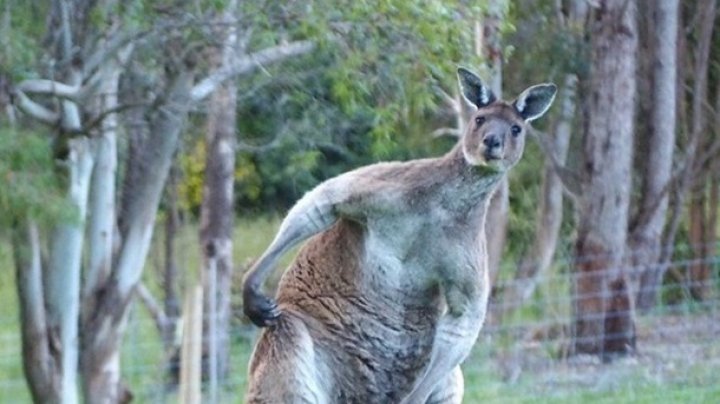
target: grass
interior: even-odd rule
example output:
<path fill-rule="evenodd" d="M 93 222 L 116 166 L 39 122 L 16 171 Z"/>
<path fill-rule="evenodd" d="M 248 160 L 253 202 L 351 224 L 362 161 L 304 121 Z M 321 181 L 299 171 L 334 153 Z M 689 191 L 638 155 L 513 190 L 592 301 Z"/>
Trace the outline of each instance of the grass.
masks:
<path fill-rule="evenodd" d="M 518 348 L 521 342 L 516 332 L 483 333 L 473 353 L 463 366 L 465 377 L 465 403 L 639 403 L 673 402 L 684 403 L 705 403 L 720 402 L 720 386 L 717 382 L 717 375 L 720 371 L 720 348 L 714 347 L 714 337 L 709 335 L 697 343 L 707 345 L 705 352 L 706 357 L 691 363 L 678 363 L 672 371 L 657 373 L 651 364 L 642 361 L 604 365 L 577 366 L 556 359 L 559 346 L 558 340 L 541 341 L 532 351 Z M 177 403 L 177 393 L 163 389 L 164 355 L 160 338 L 145 308 L 137 302 L 132 305 L 121 357 L 124 379 L 133 392 L 137 403 Z M 0 294 L 0 403 L 30 403 L 30 398 L 22 375 L 17 303 L 12 259 L 7 240 L 0 241 Z M 541 310 L 534 308 L 520 310 L 508 321 L 515 326 L 561 321 L 569 316 L 567 300 L 557 298 L 570 293 L 566 277 L 558 276 L 554 281 L 541 284 L 535 298 Z M 236 224 L 234 255 L 238 270 L 243 268 L 268 246 L 279 224 L 278 217 L 261 217 L 252 219 L 239 219 Z M 231 374 L 221 396 L 223 403 L 240 403 L 247 383 L 247 365 L 253 344 L 245 331 L 237 329 L 231 345 Z M 195 283 L 200 262 L 196 227 L 185 227 L 179 237 L 177 246 L 179 266 L 184 275 L 183 282 L 186 286 Z M 160 235 L 157 236 L 144 275 L 144 280 L 151 290 L 157 290 L 159 284 L 157 268 L 161 262 Z M 286 256 L 281 266 L 286 266 L 293 257 L 292 253 Z M 690 318 L 698 313 L 683 313 Z M 643 318 L 639 325 L 646 326 Z"/>
<path fill-rule="evenodd" d="M 25 402 L 30 402 L 30 396 L 24 380 L 21 359 L 21 348 L 18 322 L 19 314 L 18 309 L 17 294 L 15 286 L 15 273 L 9 240 L 0 237 L 0 403 Z"/>

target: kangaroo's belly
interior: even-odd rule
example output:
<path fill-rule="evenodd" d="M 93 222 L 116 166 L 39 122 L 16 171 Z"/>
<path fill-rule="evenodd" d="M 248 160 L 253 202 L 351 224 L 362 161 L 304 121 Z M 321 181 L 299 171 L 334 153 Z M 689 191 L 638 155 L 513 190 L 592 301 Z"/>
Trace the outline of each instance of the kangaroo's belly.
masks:
<path fill-rule="evenodd" d="M 308 319 L 307 323 L 319 355 L 332 372 L 332 395 L 339 402 L 398 402 L 414 388 L 430 366 L 434 344 L 456 340 L 457 347 L 471 347 L 477 335 L 472 317 L 477 315 L 472 309 L 462 316 L 469 318 L 462 323 L 473 323 L 472 329 L 460 332 L 443 329 L 444 318 L 449 316 L 446 297 L 447 287 L 440 282 L 433 282 L 426 268 L 412 268 L 415 264 L 412 259 L 383 254 L 368 256 L 367 250 L 356 247 L 369 243 L 367 231 L 363 226 L 349 222 L 339 222 L 336 226 L 310 241 L 301 251 L 296 260 L 282 278 L 278 292 L 278 302 L 284 310 L 296 311 Z M 471 307 L 478 304 L 468 301 Z"/>

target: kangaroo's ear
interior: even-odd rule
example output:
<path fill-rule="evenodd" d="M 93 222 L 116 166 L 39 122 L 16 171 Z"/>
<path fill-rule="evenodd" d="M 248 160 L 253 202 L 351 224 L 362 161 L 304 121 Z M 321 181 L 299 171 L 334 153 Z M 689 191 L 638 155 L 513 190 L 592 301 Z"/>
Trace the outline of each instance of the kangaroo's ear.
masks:
<path fill-rule="evenodd" d="M 495 96 L 488 86 L 485 85 L 479 77 L 467 69 L 460 67 L 458 70 L 458 77 L 463 96 L 470 103 L 478 108 L 481 108 L 490 104 L 496 100 Z"/>
<path fill-rule="evenodd" d="M 532 121 L 542 116 L 550 107 L 555 97 L 557 90 L 557 85 L 551 84 L 541 84 L 532 86 L 523 91 L 514 102 L 513 106 L 525 121 Z"/>

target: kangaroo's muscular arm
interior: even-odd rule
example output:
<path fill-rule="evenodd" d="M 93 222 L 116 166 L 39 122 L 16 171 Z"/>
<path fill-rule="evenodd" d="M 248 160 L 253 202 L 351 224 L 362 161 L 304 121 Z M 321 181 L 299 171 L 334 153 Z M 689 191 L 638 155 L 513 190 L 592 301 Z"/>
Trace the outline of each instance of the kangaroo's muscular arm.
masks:
<path fill-rule="evenodd" d="M 308 238 L 329 228 L 337 221 L 340 216 L 352 218 L 362 211 L 357 205 L 362 203 L 363 198 L 357 196 L 358 191 L 352 187 L 352 177 L 345 175 L 327 181 L 308 193 L 295 204 L 283 221 L 273 242 L 244 277 L 243 290 L 243 303 L 245 314 L 259 327 L 271 325 L 280 314 L 279 310 L 275 301 L 262 293 L 261 288 L 263 283 L 275 267 L 279 258 L 290 249 Z"/>

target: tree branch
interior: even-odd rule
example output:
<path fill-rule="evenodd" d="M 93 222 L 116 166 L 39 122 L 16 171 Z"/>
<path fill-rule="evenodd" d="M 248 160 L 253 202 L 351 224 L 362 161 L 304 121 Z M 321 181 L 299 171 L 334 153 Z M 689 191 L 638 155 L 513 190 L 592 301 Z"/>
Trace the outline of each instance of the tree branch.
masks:
<path fill-rule="evenodd" d="M 21 91 L 15 91 L 15 97 L 18 101 L 16 105 L 21 111 L 43 123 L 54 126 L 60 123 L 60 115 L 57 113 L 33 101 Z"/>
<path fill-rule="evenodd" d="M 265 64 L 269 64 L 312 51 L 315 47 L 315 43 L 310 41 L 298 41 L 269 48 L 268 48 L 252 54 L 243 56 L 235 60 L 233 64 L 216 70 L 207 77 L 196 84 L 191 91 L 191 100 L 195 102 L 203 100 L 210 94 L 221 84 L 226 80 L 236 76 L 248 73 Z"/>
<path fill-rule="evenodd" d="M 88 57 L 83 66 L 82 77 L 88 77 L 101 65 L 106 62 L 107 59 L 112 57 L 119 52 L 124 47 L 145 35 L 147 35 L 149 31 L 144 31 L 139 34 L 135 33 L 132 34 L 125 31 L 119 31 L 110 37 L 98 50 Z"/>
<path fill-rule="evenodd" d="M 61 22 L 61 32 L 60 32 L 63 56 L 68 62 L 72 57 L 72 53 L 74 45 L 72 35 L 69 6 L 67 1 L 59 1 L 60 8 Z"/>
<path fill-rule="evenodd" d="M 60 82 L 44 79 L 32 79 L 30 80 L 25 80 L 18 84 L 17 89 L 25 93 L 51 95 L 63 98 L 68 98 L 72 99 L 78 95 L 81 87 L 68 85 Z"/>
<path fill-rule="evenodd" d="M 457 98 L 453 96 L 448 93 L 443 89 L 438 86 L 437 85 L 436 90 L 447 106 L 451 112 L 457 114 L 461 114 L 462 112 Z"/>
<path fill-rule="evenodd" d="M 212 22 L 198 22 L 196 18 L 187 17 L 185 18 L 175 18 L 158 23 L 147 29 L 139 31 L 116 30 L 106 41 L 105 44 L 87 58 L 83 66 L 83 77 L 88 77 L 101 65 L 109 58 L 119 52 L 121 48 L 136 43 L 141 40 L 149 38 L 152 39 L 158 34 L 163 35 L 167 35 L 170 31 L 183 28 L 190 26 L 197 27 L 199 23 L 208 25 Z"/>
<path fill-rule="evenodd" d="M 455 128 L 446 127 L 442 127 L 435 130 L 430 134 L 434 138 L 439 138 L 444 136 L 448 136 L 458 138 L 462 136 L 462 134 L 459 129 Z"/>
<path fill-rule="evenodd" d="M 549 157 L 555 171 L 559 177 L 566 191 L 572 199 L 576 199 L 580 192 L 580 179 L 577 174 L 568 169 L 558 161 L 551 144 L 548 134 L 531 127 L 530 132 L 537 138 L 542 150 L 545 155 Z"/>
<path fill-rule="evenodd" d="M 118 105 L 114 107 L 106 109 L 100 112 L 85 124 L 83 126 L 76 134 L 88 134 L 91 130 L 100 125 L 107 116 L 117 113 L 125 111 L 130 109 L 142 107 L 149 107 L 153 104 L 150 102 L 139 102 L 135 103 L 130 103 Z"/>
<path fill-rule="evenodd" d="M 139 283 L 135 290 L 136 293 L 152 317 L 158 330 L 162 333 L 168 323 L 168 319 L 166 314 L 147 288 L 143 283 Z"/>

